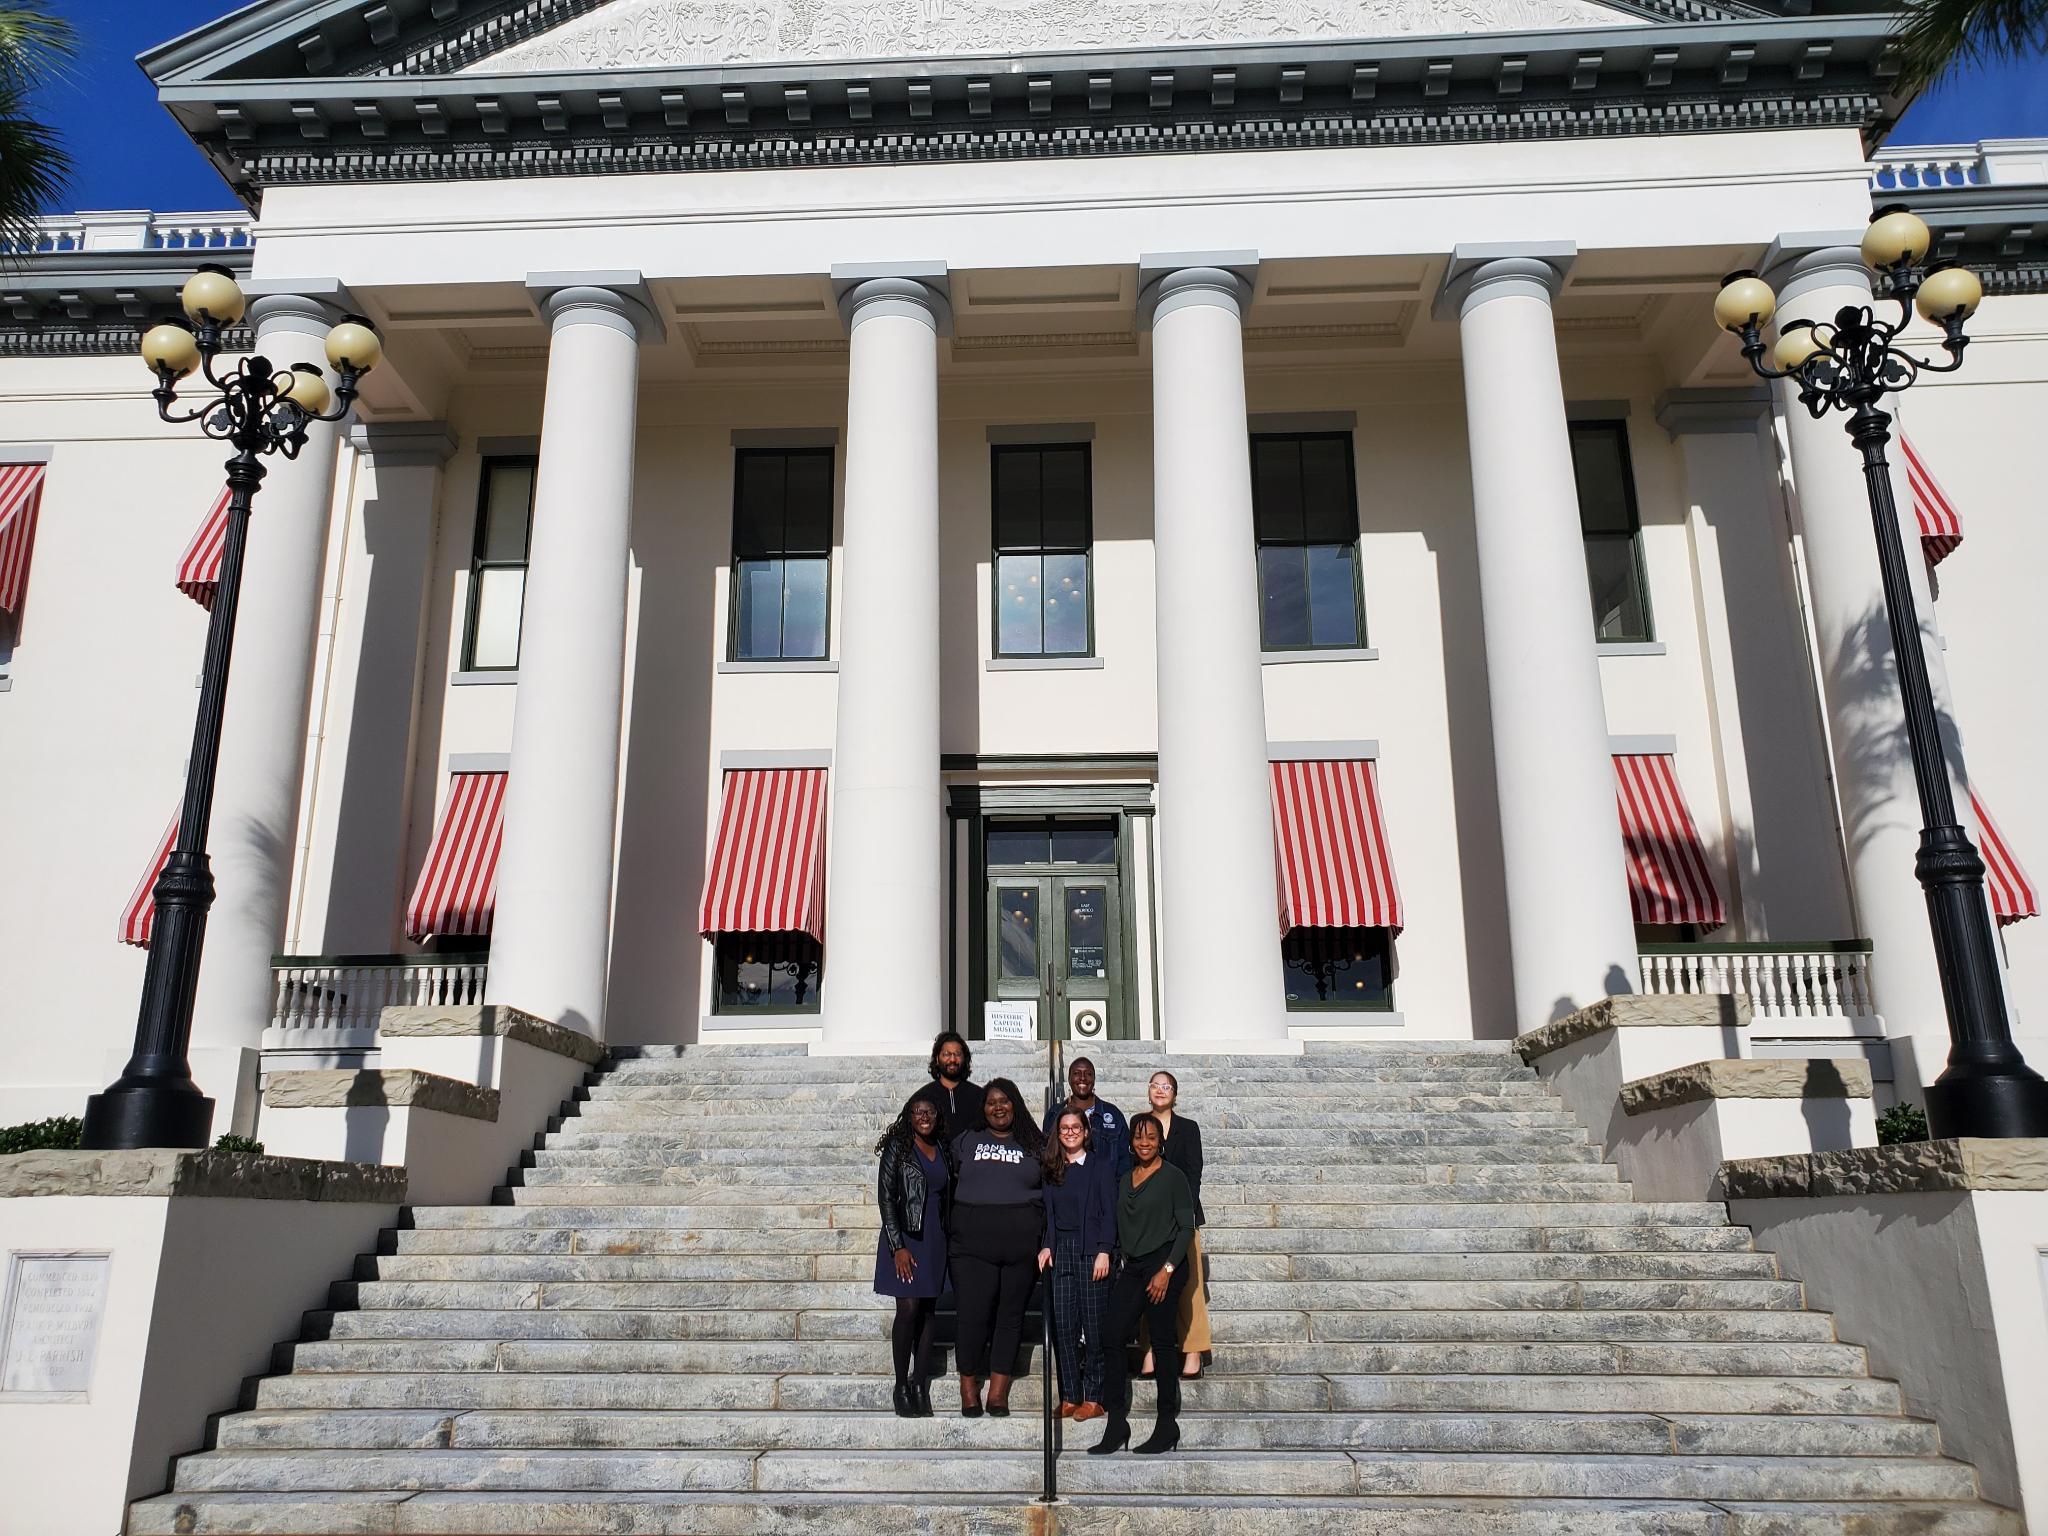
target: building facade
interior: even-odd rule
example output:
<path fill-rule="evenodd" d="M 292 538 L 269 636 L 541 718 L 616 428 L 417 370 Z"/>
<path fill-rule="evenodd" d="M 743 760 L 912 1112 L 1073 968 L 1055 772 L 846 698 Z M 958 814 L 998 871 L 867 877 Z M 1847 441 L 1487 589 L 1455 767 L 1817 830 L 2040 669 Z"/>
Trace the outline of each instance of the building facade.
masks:
<path fill-rule="evenodd" d="M 1426 15 L 1363 0 L 1217 13 L 1210 6 L 916 3 L 800 9 L 647 1 L 358 7 L 274 0 L 146 56 L 166 102 L 249 202 L 248 214 L 60 220 L 0 278 L 0 458 L 8 467 L 0 789 L 2 1122 L 76 1110 L 125 1057 L 166 816 L 177 802 L 221 529 L 219 446 L 159 421 L 132 343 L 199 260 L 227 264 L 252 298 L 237 342 L 288 365 L 345 312 L 372 318 L 387 347 L 353 424 L 270 469 L 252 524 L 211 843 L 218 889 L 200 982 L 194 1071 L 243 1126 L 269 1066 L 373 1059 L 383 1003 L 500 1001 L 618 1044 L 793 1038 L 845 1051 L 913 1049 L 944 1026 L 1190 1044 L 1511 1036 L 1617 991 L 1747 992 L 1756 1054 L 1864 1056 L 1902 1098 L 1941 1070 L 1947 1031 L 1912 857 L 1918 829 L 1861 474 L 1844 431 L 1759 388 L 1708 310 L 1724 271 L 1762 268 L 1794 317 L 1871 299 L 1854 246 L 1874 202 L 1910 201 L 1988 284 L 1964 370 L 1916 388 L 1902 410 L 1898 488 L 1959 800 L 1990 860 L 2018 1034 L 2043 1056 L 2048 967 L 2024 863 L 2048 844 L 2034 767 L 2048 734 L 2028 626 L 2030 574 L 2048 566 L 2025 446 L 2048 398 L 2048 155 L 2035 143 L 1870 158 L 1896 108 L 1884 16 L 1828 8 L 1538 0 Z"/>

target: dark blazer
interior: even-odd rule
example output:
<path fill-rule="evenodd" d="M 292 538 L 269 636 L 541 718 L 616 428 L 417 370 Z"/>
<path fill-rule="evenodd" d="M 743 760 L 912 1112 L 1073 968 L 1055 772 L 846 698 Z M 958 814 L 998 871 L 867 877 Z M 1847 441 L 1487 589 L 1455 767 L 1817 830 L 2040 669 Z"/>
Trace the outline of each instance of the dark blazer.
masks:
<path fill-rule="evenodd" d="M 1201 1129 L 1197 1122 L 1176 1112 L 1171 1121 L 1171 1130 L 1162 1150 L 1162 1161 L 1179 1169 L 1185 1177 L 1194 1197 L 1196 1223 L 1198 1227 L 1207 1222 L 1201 1203 L 1203 1160 Z"/>
<path fill-rule="evenodd" d="M 945 1133 L 942 1139 L 949 1142 L 964 1131 L 976 1129 L 980 1124 L 985 1091 L 982 1085 L 966 1079 L 950 1091 L 943 1081 L 933 1078 L 911 1096 L 913 1101 L 923 1099 L 933 1103 L 945 1117 Z"/>
<path fill-rule="evenodd" d="M 1088 1257 L 1115 1252 L 1117 1245 L 1115 1194 L 1117 1171 L 1115 1163 L 1099 1147 L 1081 1167 L 1067 1167 L 1063 1183 L 1045 1182 L 1044 1191 L 1048 1208 L 1047 1230 L 1049 1243 L 1058 1245 L 1063 1227 L 1078 1228 L 1081 1252 Z"/>
<path fill-rule="evenodd" d="M 892 1138 L 884 1147 L 879 1159 L 877 1195 L 884 1246 L 892 1252 L 905 1246 L 904 1237 L 922 1235 L 923 1218 L 928 1192 L 928 1179 L 925 1167 L 913 1144 L 907 1147 Z M 949 1214 L 954 1180 L 951 1176 L 941 1192 L 942 1219 Z M 943 1142 L 939 1151 L 951 1174 L 952 1155 Z"/>

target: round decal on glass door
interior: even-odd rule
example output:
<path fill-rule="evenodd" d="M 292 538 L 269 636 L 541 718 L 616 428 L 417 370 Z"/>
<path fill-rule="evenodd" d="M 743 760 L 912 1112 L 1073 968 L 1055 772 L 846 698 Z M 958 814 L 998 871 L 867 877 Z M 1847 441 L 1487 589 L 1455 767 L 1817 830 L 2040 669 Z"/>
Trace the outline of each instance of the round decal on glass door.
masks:
<path fill-rule="evenodd" d="M 1098 1039 L 1106 1036 L 1106 1018 L 1099 1005 L 1075 1003 L 1070 1014 L 1070 1032 L 1073 1037 L 1084 1039 Z"/>

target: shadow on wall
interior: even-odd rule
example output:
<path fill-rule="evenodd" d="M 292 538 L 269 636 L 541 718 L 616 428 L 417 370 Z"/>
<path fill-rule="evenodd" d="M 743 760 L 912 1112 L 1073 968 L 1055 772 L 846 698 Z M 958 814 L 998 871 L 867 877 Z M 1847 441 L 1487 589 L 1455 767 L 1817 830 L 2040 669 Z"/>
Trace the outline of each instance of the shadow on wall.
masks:
<path fill-rule="evenodd" d="M 1812 1147 L 1818 1150 L 1844 1149 L 1853 1145 L 1851 1100 L 1847 1097 L 1844 1076 L 1837 1061 L 1820 1058 L 1808 1060 L 1803 1089 L 1802 1116 L 1810 1133 Z"/>
<path fill-rule="evenodd" d="M 366 499 L 360 514 L 371 574 L 363 596 L 362 643 L 348 715 L 350 726 L 340 787 L 325 929 L 318 942 L 326 953 L 379 953 L 399 948 L 400 913 L 405 897 L 404 856 L 428 569 L 435 541 L 434 518 L 422 518 L 416 498 Z M 406 687 L 392 687 L 396 678 L 406 678 Z"/>
<path fill-rule="evenodd" d="M 729 531 L 730 484 L 687 480 L 685 465 L 718 461 L 713 452 L 642 454 L 638 468 L 631 552 L 640 578 L 629 704 L 605 1037 L 614 1044 L 685 1043 L 696 1040 L 703 948 L 697 933 L 697 908 L 706 860 L 706 813 L 711 797 L 709 750 L 714 665 L 725 649 L 716 629 L 718 584 L 726 572 L 724 541 Z M 588 1030 L 589 1024 L 563 1019 L 568 1027 Z"/>
<path fill-rule="evenodd" d="M 1908 760 L 1908 742 L 1898 676 L 1892 657 L 1888 615 L 1880 603 L 1867 610 L 1849 630 L 1838 649 L 1824 661 L 1832 696 L 1857 701 L 1853 722 L 1837 739 L 1837 756 L 1854 770 L 1854 785 L 1840 785 L 1845 836 L 1852 850 L 1862 850 L 1872 838 L 1897 827 L 1916 833 L 1921 823 L 1910 780 L 1891 788 L 1894 767 Z M 1937 696 L 1935 703 L 1937 728 L 1952 784 L 1962 785 L 1960 744 L 1955 720 Z M 1865 792 L 1852 798 L 1856 786 Z"/>

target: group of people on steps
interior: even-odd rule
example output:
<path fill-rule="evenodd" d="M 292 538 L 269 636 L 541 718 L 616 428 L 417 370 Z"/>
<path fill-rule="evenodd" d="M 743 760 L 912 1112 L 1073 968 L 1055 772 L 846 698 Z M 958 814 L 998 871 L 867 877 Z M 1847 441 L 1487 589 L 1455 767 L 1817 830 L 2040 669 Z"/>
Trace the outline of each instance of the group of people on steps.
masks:
<path fill-rule="evenodd" d="M 894 1299 L 895 1412 L 902 1417 L 932 1416 L 929 1376 L 938 1300 L 949 1289 L 955 1293 L 961 1416 L 1007 1417 L 1026 1311 L 1043 1274 L 1047 1276 L 1062 1418 L 1106 1420 L 1103 1437 L 1089 1454 L 1109 1454 L 1130 1445 L 1129 1348 L 1147 1346 L 1139 1374 L 1157 1381 L 1155 1428 L 1134 1452 L 1159 1455 L 1178 1446 L 1179 1380 L 1199 1376 L 1211 1345 L 1200 1240 L 1203 1155 L 1200 1124 L 1178 1112 L 1178 1080 L 1167 1070 L 1151 1074 L 1145 1112 L 1129 1117 L 1097 1094 L 1095 1065 L 1083 1056 L 1068 1068 L 1068 1097 L 1036 1124 L 1017 1085 L 1007 1078 L 973 1082 L 971 1048 L 959 1034 L 948 1030 L 934 1040 L 927 1084 L 914 1093 L 877 1143 L 880 1223 L 874 1290 Z"/>

